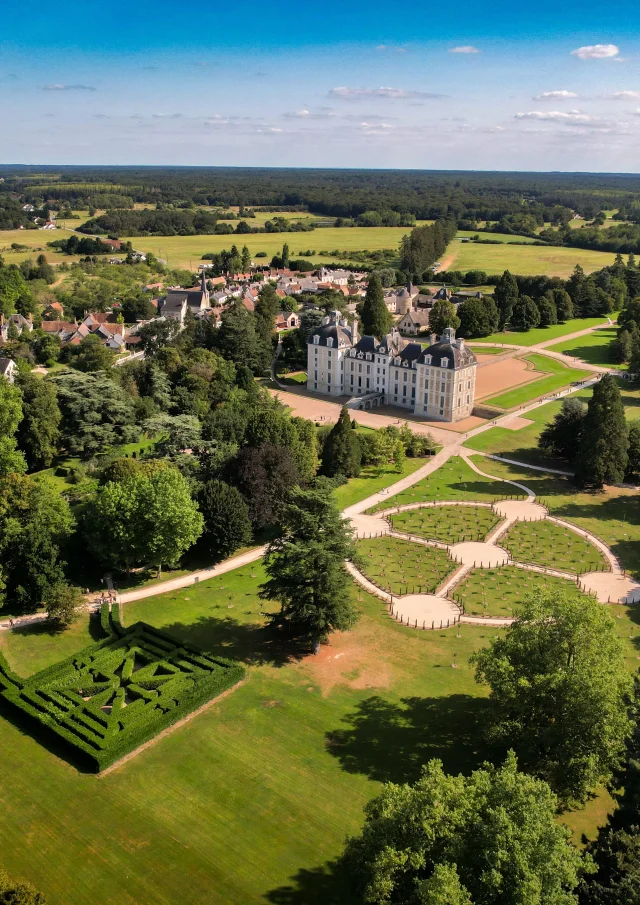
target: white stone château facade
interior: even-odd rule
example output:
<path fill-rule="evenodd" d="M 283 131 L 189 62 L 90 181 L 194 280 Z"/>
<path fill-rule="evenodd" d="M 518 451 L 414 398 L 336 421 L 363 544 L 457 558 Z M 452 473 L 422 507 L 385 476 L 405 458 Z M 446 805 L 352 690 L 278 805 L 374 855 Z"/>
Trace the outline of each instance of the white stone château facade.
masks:
<path fill-rule="evenodd" d="M 459 421 L 471 415 L 474 403 L 477 360 L 462 338 L 456 339 L 454 329 L 447 328 L 439 340 L 432 334 L 428 347 L 402 338 L 396 328 L 380 340 L 372 336 L 359 337 L 357 319 L 351 325 L 337 311 L 323 320 L 322 324 L 308 337 L 308 390 L 335 396 L 377 396 L 382 403 L 406 408 L 415 414 L 432 420 Z"/>

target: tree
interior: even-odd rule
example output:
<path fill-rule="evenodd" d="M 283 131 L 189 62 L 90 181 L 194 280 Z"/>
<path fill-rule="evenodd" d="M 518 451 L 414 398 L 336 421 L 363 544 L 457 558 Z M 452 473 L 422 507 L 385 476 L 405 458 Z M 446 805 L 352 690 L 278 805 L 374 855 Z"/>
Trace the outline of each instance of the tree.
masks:
<path fill-rule="evenodd" d="M 22 393 L 22 403 L 23 415 L 18 427 L 16 438 L 18 446 L 24 454 L 29 470 L 38 470 L 49 467 L 57 451 L 57 445 L 60 434 L 60 427 L 61 414 L 58 405 L 55 385 L 49 381 L 40 379 L 28 371 L 19 375 L 18 385 Z"/>
<path fill-rule="evenodd" d="M 524 769 L 546 780 L 564 802 L 583 802 L 597 785 L 607 781 L 620 763 L 630 726 L 625 701 L 632 685 L 624 661 L 623 650 L 610 613 L 592 597 L 570 598 L 556 591 L 538 591 L 527 598 L 513 624 L 487 647 L 472 655 L 477 680 L 490 686 L 489 738 L 513 746 Z"/>
<path fill-rule="evenodd" d="M 324 642 L 332 631 L 349 629 L 356 622 L 356 614 L 350 592 L 350 580 L 344 561 L 354 555 L 354 548 L 350 529 L 327 492 L 294 488 L 281 516 L 282 534 L 269 545 L 265 558 L 265 566 L 268 579 L 260 588 L 260 598 L 280 601 L 281 609 L 274 621 L 284 623 L 293 635 Z"/>
<path fill-rule="evenodd" d="M 393 325 L 393 319 L 387 308 L 380 279 L 377 274 L 371 274 L 362 308 L 362 331 L 364 335 L 370 335 L 380 339 L 390 331 Z"/>
<path fill-rule="evenodd" d="M 78 588 L 62 583 L 56 583 L 47 590 L 44 603 L 47 611 L 48 619 L 62 628 L 68 627 L 77 617 L 77 609 L 85 604 L 82 593 Z"/>
<path fill-rule="evenodd" d="M 343 406 L 338 420 L 326 438 L 322 452 L 322 474 L 331 477 L 338 475 L 349 477 L 357 476 L 360 471 L 362 453 L 357 435 L 352 431 L 350 417 L 347 408 Z"/>
<path fill-rule="evenodd" d="M 429 326 L 431 331 L 438 336 L 442 335 L 445 329 L 450 327 L 457 331 L 460 326 L 460 319 L 457 314 L 456 307 L 453 303 L 446 299 L 439 299 L 434 304 L 429 313 Z"/>
<path fill-rule="evenodd" d="M 586 407 L 580 398 L 569 397 L 563 400 L 560 411 L 554 417 L 553 421 L 544 428 L 539 437 L 538 444 L 539 448 L 548 451 L 553 455 L 572 462 L 578 453 L 584 432 L 584 423 L 586 415 Z"/>
<path fill-rule="evenodd" d="M 33 612 L 44 603 L 51 588 L 65 581 L 62 551 L 72 532 L 74 520 L 67 502 L 48 482 L 14 474 L 0 481 L 0 559 L 7 603 L 24 612 Z"/>
<path fill-rule="evenodd" d="M 291 488 L 299 483 L 300 477 L 292 452 L 288 448 L 266 444 L 258 448 L 249 447 L 242 449 L 227 469 L 227 476 L 240 490 L 249 508 L 249 514 L 254 530 L 258 531 L 269 525 L 277 524 Z"/>
<path fill-rule="evenodd" d="M 163 564 L 173 566 L 178 562 L 183 553 L 197 541 L 203 529 L 203 518 L 190 494 L 188 482 L 174 467 L 165 467 L 152 472 L 135 474 L 120 482 L 109 482 L 101 487 L 85 524 L 90 543 L 99 559 L 109 566 L 127 569 L 147 563 L 157 564 L 159 576 Z"/>
<path fill-rule="evenodd" d="M 600 489 L 605 483 L 612 484 L 622 482 L 627 469 L 628 459 L 628 426 L 626 421 L 624 407 L 615 378 L 606 373 L 594 387 L 584 423 L 583 439 L 577 456 L 575 480 L 579 486 Z"/>
<path fill-rule="evenodd" d="M 552 291 L 553 296 L 556 307 L 557 317 L 559 323 L 564 323 L 574 317 L 573 303 L 570 294 L 562 289 L 557 289 Z"/>
<path fill-rule="evenodd" d="M 238 365 L 247 365 L 254 374 L 262 374 L 269 365 L 271 356 L 271 347 L 266 347 L 257 332 L 255 318 L 246 308 L 239 303 L 234 303 L 222 314 L 220 327 L 215 343 L 222 356 Z"/>
<path fill-rule="evenodd" d="M 628 330 L 623 328 L 618 331 L 616 338 L 610 344 L 611 356 L 616 363 L 624 363 L 630 360 L 632 353 L 633 334 Z"/>
<path fill-rule="evenodd" d="M 171 318 L 161 319 L 157 318 L 139 328 L 138 332 L 141 348 L 148 357 L 153 357 L 164 347 L 174 340 L 180 334 L 180 326 L 178 322 Z"/>
<path fill-rule="evenodd" d="M 214 557 L 224 558 L 251 541 L 252 533 L 248 507 L 238 489 L 220 480 L 210 480 L 200 486 L 197 499 L 204 521 L 204 526 L 199 545 Z"/>
<path fill-rule="evenodd" d="M 540 323 L 540 313 L 534 301 L 528 295 L 521 295 L 514 305 L 511 319 L 511 323 L 514 329 L 524 331 L 537 327 Z"/>
<path fill-rule="evenodd" d="M 289 267 L 290 258 L 289 245 L 286 243 L 284 243 L 282 253 L 282 267 L 286 269 Z"/>
<path fill-rule="evenodd" d="M 0 479 L 12 473 L 23 473 L 26 469 L 26 464 L 22 453 L 17 449 L 16 432 L 23 416 L 21 392 L 18 386 L 12 385 L 3 377 L 0 381 Z"/>
<path fill-rule="evenodd" d="M 0 867 L 0 905 L 47 905 L 47 901 L 42 893 L 36 891 L 34 887 L 29 884 L 17 883 L 10 879 L 4 870 Z"/>
<path fill-rule="evenodd" d="M 103 453 L 114 445 L 136 441 L 139 432 L 135 424 L 135 414 L 131 398 L 125 394 L 119 386 L 103 373 L 91 374 L 79 372 L 70 372 L 53 378 L 58 394 L 58 403 L 62 417 L 60 424 L 62 443 L 71 454 L 87 458 L 97 453 Z"/>
<path fill-rule="evenodd" d="M 490 299 L 469 298 L 460 304 L 457 311 L 460 323 L 459 328 L 460 335 L 470 338 L 488 336 L 498 328 L 498 312 L 494 302 Z"/>
<path fill-rule="evenodd" d="M 557 324 L 558 320 L 556 307 L 552 292 L 546 292 L 538 301 L 538 307 L 540 314 L 540 326 L 545 327 Z"/>
<path fill-rule="evenodd" d="M 248 272 L 251 266 L 251 256 L 248 247 L 244 245 L 241 251 L 241 266 L 244 273 Z"/>
<path fill-rule="evenodd" d="M 97 335 L 90 334 L 82 339 L 81 343 L 77 348 L 77 353 L 71 358 L 70 364 L 79 371 L 90 372 L 108 371 L 112 368 L 115 357 L 113 352 L 107 347 Z"/>
<path fill-rule="evenodd" d="M 505 326 L 510 322 L 513 309 L 519 295 L 518 285 L 514 276 L 507 269 L 500 278 L 494 290 L 494 299 L 499 311 L 499 330 L 504 330 Z"/>
<path fill-rule="evenodd" d="M 627 475 L 637 478 L 640 474 L 640 425 L 636 422 L 629 427 L 629 432 L 628 439 L 629 443 L 628 450 L 628 456 Z"/>
<path fill-rule="evenodd" d="M 556 821 L 557 799 L 545 782 L 519 771 L 515 756 L 511 751 L 500 768 L 487 763 L 467 777 L 446 774 L 440 760 L 431 760 L 423 769 L 421 778 L 414 785 L 387 783 L 380 794 L 365 806 L 365 824 L 360 836 L 349 839 L 341 863 L 353 882 L 358 902 L 380 905 L 466 905 L 571 905 L 578 902 L 575 893 L 581 869 L 587 866 L 578 850 L 569 843 L 570 831 Z"/>

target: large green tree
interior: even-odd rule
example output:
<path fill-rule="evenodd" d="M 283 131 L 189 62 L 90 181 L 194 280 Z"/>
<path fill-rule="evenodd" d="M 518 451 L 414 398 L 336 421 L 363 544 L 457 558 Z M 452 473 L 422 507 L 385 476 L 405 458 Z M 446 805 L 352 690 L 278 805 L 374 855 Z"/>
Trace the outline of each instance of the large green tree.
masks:
<path fill-rule="evenodd" d="M 282 534 L 270 544 L 265 557 L 267 580 L 261 587 L 260 594 L 261 598 L 280 601 L 281 611 L 273 620 L 284 624 L 294 635 L 318 642 L 326 640 L 332 631 L 349 629 L 356 622 L 356 614 L 350 591 L 351 583 L 344 561 L 353 556 L 354 548 L 348 523 L 343 519 L 328 492 L 293 488 L 281 517 Z"/>
<path fill-rule="evenodd" d="M 123 481 L 106 483 L 101 487 L 88 517 L 85 522 L 91 546 L 99 559 L 111 567 L 129 569 L 136 565 L 151 564 L 157 565 L 159 575 L 163 564 L 170 566 L 176 565 L 181 556 L 198 540 L 203 528 L 202 516 L 190 493 L 186 479 L 174 467 L 167 467 L 148 473 L 138 473 Z"/>
<path fill-rule="evenodd" d="M 386 305 L 380 277 L 374 273 L 370 277 L 361 311 L 362 331 L 363 335 L 370 335 L 380 339 L 390 331 L 393 325 L 393 319 Z"/>
<path fill-rule="evenodd" d="M 113 445 L 135 441 L 140 433 L 135 423 L 135 411 L 130 397 L 112 380 L 103 373 L 93 374 L 78 372 L 70 372 L 53 378 L 58 394 L 58 402 L 62 416 L 60 427 L 62 443 L 71 454 L 86 457 L 103 452 Z"/>
<path fill-rule="evenodd" d="M 622 647 L 609 611 L 591 597 L 569 598 L 558 592 L 538 591 L 526 600 L 513 624 L 472 657 L 478 681 L 490 686 L 489 734 L 491 738 L 514 748 L 524 769 L 546 780 L 564 802 L 583 801 L 600 784 L 607 781 L 620 763 L 630 725 L 625 701 L 632 685 L 624 661 Z"/>
<path fill-rule="evenodd" d="M 352 427 L 348 409 L 343 406 L 338 420 L 329 433 L 325 441 L 322 452 L 322 474 L 331 477 L 338 475 L 349 477 L 356 476 L 360 473 L 362 453 L 358 438 Z"/>
<path fill-rule="evenodd" d="M 628 426 L 626 421 L 624 407 L 615 378 L 611 375 L 605 374 L 598 383 L 594 385 L 592 397 L 589 401 L 582 440 L 576 462 L 576 481 L 579 486 L 600 489 L 605 483 L 610 484 L 622 482 L 628 466 Z"/>
<path fill-rule="evenodd" d="M 532 328 L 539 326 L 541 318 L 539 309 L 531 297 L 522 294 L 516 301 L 513 307 L 511 318 L 511 324 L 515 330 L 526 331 Z"/>
<path fill-rule="evenodd" d="M 250 542 L 252 534 L 248 508 L 239 490 L 223 481 L 211 479 L 200 486 L 197 499 L 204 522 L 203 532 L 198 545 L 209 554 L 215 557 L 223 558 L 231 555 L 234 551 Z"/>
<path fill-rule="evenodd" d="M 47 905 L 47 901 L 44 895 L 36 890 L 31 884 L 23 883 L 12 880 L 4 870 L 0 866 L 0 905 Z"/>
<path fill-rule="evenodd" d="M 0 376 L 0 478 L 13 473 L 23 473 L 26 469 L 26 464 L 21 451 L 17 448 L 16 433 L 23 416 L 22 395 L 18 386 L 10 384 L 8 380 Z"/>
<path fill-rule="evenodd" d="M 22 402 L 23 416 L 18 427 L 16 438 L 19 447 L 24 454 L 30 470 L 37 470 L 49 467 L 56 453 L 60 432 L 61 413 L 57 402 L 57 392 L 54 384 L 50 381 L 41 379 L 28 372 L 19 376 L 18 385 L 22 393 Z"/>
<path fill-rule="evenodd" d="M 65 577 L 62 550 L 73 529 L 74 521 L 67 501 L 46 481 L 15 474 L 0 481 L 0 559 L 7 603 L 24 612 L 32 612 L 45 603 L 51 588 L 64 582 Z"/>
<path fill-rule="evenodd" d="M 586 407 L 582 400 L 575 397 L 569 397 L 563 400 L 560 411 L 555 415 L 553 420 L 544 428 L 539 437 L 538 444 L 540 448 L 568 461 L 573 461 L 578 453 L 584 432 L 584 423 L 586 415 Z"/>
<path fill-rule="evenodd" d="M 446 299 L 439 299 L 434 304 L 429 313 L 429 325 L 430 331 L 438 336 L 442 335 L 445 329 L 450 327 L 456 330 L 460 327 L 460 319 L 457 314 L 456 307 L 453 303 Z"/>
<path fill-rule="evenodd" d="M 470 298 L 459 304 L 457 313 L 460 321 L 459 328 L 460 335 L 469 338 L 488 336 L 498 328 L 498 311 L 494 301 L 489 298 L 480 299 L 476 298 Z"/>
<path fill-rule="evenodd" d="M 584 862 L 580 853 L 569 842 L 570 832 L 556 820 L 557 799 L 545 782 L 518 771 L 517 760 L 511 751 L 502 767 L 486 764 L 467 777 L 445 774 L 440 760 L 430 760 L 414 785 L 387 783 L 380 794 L 365 806 L 365 824 L 360 835 L 349 840 L 341 863 L 352 882 L 359 902 L 375 905 L 573 905 L 578 901 L 575 892 Z"/>
<path fill-rule="evenodd" d="M 517 282 L 514 276 L 507 269 L 500 278 L 494 290 L 494 299 L 498 308 L 499 314 L 499 329 L 504 330 L 505 326 L 510 322 L 513 309 L 519 295 L 519 291 Z"/>

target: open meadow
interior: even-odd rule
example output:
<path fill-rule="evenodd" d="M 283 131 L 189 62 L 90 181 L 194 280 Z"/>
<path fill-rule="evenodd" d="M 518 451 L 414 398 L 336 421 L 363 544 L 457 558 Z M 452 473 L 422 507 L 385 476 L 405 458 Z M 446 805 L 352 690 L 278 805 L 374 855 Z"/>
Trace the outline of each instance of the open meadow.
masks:
<path fill-rule="evenodd" d="M 507 331 L 472 340 L 473 345 L 487 343 L 503 343 L 507 345 L 517 345 L 530 347 L 537 344 L 550 342 L 568 335 L 598 326 L 606 326 L 609 322 L 607 317 L 596 317 L 592 318 L 577 318 L 569 320 L 564 323 L 545 327 L 536 328 L 525 332 Z M 554 351 L 563 351 L 559 348 L 554 348 Z"/>
<path fill-rule="evenodd" d="M 443 269 L 465 271 L 472 270 L 482 270 L 492 274 L 500 274 L 507 269 L 513 273 L 525 276 L 544 275 L 568 278 L 578 263 L 588 273 L 613 264 L 614 255 L 610 253 L 572 248 L 506 244 L 492 245 L 469 242 L 464 243 L 455 238 L 449 245 L 442 259 Z M 511 237 L 512 241 L 520 241 L 519 237 Z"/>

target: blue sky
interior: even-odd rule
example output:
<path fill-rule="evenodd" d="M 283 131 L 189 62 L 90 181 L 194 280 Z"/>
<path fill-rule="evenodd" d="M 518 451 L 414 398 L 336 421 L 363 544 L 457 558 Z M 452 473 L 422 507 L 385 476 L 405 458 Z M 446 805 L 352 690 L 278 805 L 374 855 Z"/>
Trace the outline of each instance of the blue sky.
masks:
<path fill-rule="evenodd" d="M 634 27 L 638 5 L 627 0 L 514 3 L 379 2 L 277 3 L 141 0 L 130 8 L 69 0 L 63 4 L 4 0 L 0 39 L 0 162 L 57 163 L 368 167 L 618 171 L 640 170 L 640 31 Z"/>

